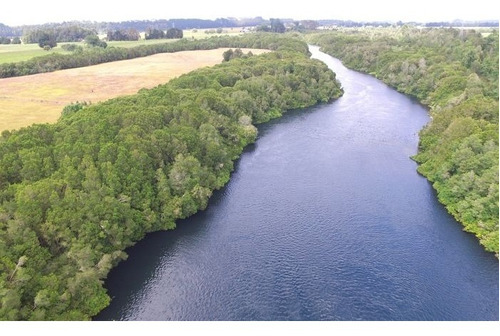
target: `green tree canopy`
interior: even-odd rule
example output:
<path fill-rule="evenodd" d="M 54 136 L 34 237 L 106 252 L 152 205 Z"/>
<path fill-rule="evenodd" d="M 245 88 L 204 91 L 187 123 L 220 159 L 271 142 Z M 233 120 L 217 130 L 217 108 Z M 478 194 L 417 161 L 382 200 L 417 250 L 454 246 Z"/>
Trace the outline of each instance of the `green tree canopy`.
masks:
<path fill-rule="evenodd" d="M 173 229 L 177 219 L 184 218 L 207 206 L 209 197 L 228 182 L 235 161 L 246 146 L 257 138 L 257 129 L 254 124 L 278 117 L 285 111 L 328 101 L 340 96 L 342 92 L 334 74 L 321 61 L 309 59 L 303 41 L 267 37 L 250 41 L 254 43 L 276 43 L 278 51 L 250 57 L 234 59 L 210 68 L 203 68 L 181 76 L 164 85 L 129 96 L 121 97 L 97 104 L 76 103 L 68 106 L 56 124 L 35 125 L 11 132 L 3 132 L 0 138 L 0 320 L 88 320 L 109 304 L 110 299 L 103 286 L 103 281 L 111 268 L 126 257 L 124 250 L 150 231 Z M 307 87 L 303 93 L 294 89 L 301 86 Z"/>

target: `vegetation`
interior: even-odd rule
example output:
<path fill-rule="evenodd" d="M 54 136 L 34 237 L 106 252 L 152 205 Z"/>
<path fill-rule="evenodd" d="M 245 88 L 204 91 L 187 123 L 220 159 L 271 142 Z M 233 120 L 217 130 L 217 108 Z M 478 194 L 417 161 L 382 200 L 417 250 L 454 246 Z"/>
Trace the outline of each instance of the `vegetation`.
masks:
<path fill-rule="evenodd" d="M 40 44 L 41 39 L 43 41 L 47 40 L 52 41 L 56 44 L 60 42 L 77 42 L 82 41 L 85 37 L 89 35 L 96 34 L 95 30 L 85 28 L 78 25 L 72 25 L 68 26 L 60 26 L 52 28 L 46 28 L 28 29 L 26 33 L 24 34 L 22 39 L 24 43 L 28 44 L 33 43 Z"/>
<path fill-rule="evenodd" d="M 57 46 L 57 42 L 55 36 L 47 33 L 43 33 L 37 37 L 37 42 L 39 46 L 45 50 L 49 50 Z"/>
<path fill-rule="evenodd" d="M 107 43 L 101 40 L 100 39 L 97 35 L 92 34 L 87 36 L 86 36 L 84 41 L 87 46 L 92 47 L 96 47 L 105 48 L 107 47 Z M 78 47 L 74 47 L 76 48 L 72 51 L 76 51 Z"/>
<path fill-rule="evenodd" d="M 59 23 L 50 23 L 10 27 L 0 23 L 0 36 L 11 37 L 20 37 L 27 32 L 38 30 L 63 30 L 68 31 L 77 27 L 88 31 L 81 35 L 80 39 L 91 33 L 133 29 L 143 32 L 147 31 L 151 27 L 165 31 L 170 28 L 176 28 L 184 30 L 189 29 L 211 29 L 255 26 L 267 22 L 261 17 L 255 18 L 219 18 L 215 20 L 209 20 L 190 18 L 192 19 L 182 19 L 140 20 L 131 20 L 119 22 L 72 21 Z M 68 40 L 58 42 L 70 42 Z"/>
<path fill-rule="evenodd" d="M 240 48 L 238 48 L 233 51 L 233 49 L 229 49 L 223 53 L 223 61 L 226 62 L 233 59 L 238 58 L 242 58 L 252 56 L 253 54 L 250 50 L 246 56 Z"/>
<path fill-rule="evenodd" d="M 258 31 L 270 32 L 279 33 L 285 33 L 286 29 L 285 25 L 278 19 L 271 18 L 270 20 L 270 24 L 269 25 L 265 24 L 260 25 L 255 29 Z"/>
<path fill-rule="evenodd" d="M 175 228 L 175 219 L 184 218 L 205 207 L 213 190 L 221 188 L 228 180 L 235 160 L 246 146 L 257 138 L 254 124 L 278 117 L 285 111 L 328 101 L 343 94 L 334 74 L 321 62 L 309 59 L 306 44 L 289 39 L 269 40 L 279 42 L 274 48 L 282 51 L 235 59 L 211 68 L 203 68 L 150 90 L 141 90 L 138 94 L 114 99 L 98 104 L 75 103 L 65 108 L 58 123 L 31 126 L 14 132 L 4 131 L 0 140 L 0 320 L 87 320 L 108 305 L 110 300 L 102 284 L 110 269 L 127 255 L 122 251 L 149 232 Z"/>
<path fill-rule="evenodd" d="M 140 39 L 140 35 L 138 31 L 134 29 L 126 29 L 128 30 L 122 29 L 124 30 L 108 31 L 107 34 L 107 40 L 110 41 L 136 41 Z"/>
<path fill-rule="evenodd" d="M 179 39 L 183 38 L 183 31 L 180 29 L 175 28 L 171 28 L 167 30 L 166 35 L 165 35 L 167 39 Z"/>
<path fill-rule="evenodd" d="M 21 40 L 17 37 L 12 39 L 10 45 L 0 44 L 0 64 L 7 63 L 15 63 L 23 61 L 27 61 L 34 57 L 43 56 L 47 56 L 49 53 L 45 50 L 39 48 L 37 44 L 21 44 Z M 126 48 L 134 48 L 142 45 L 146 45 L 170 43 L 174 43 L 178 41 L 174 39 L 148 39 L 142 38 L 135 41 L 108 41 L 106 42 L 109 47 Z M 201 39 L 205 39 L 208 37 L 207 30 L 203 30 L 193 30 L 183 31 L 183 38 L 188 40 Z M 77 49 L 81 51 L 85 44 L 84 42 L 75 42 L 73 43 L 58 43 L 57 47 L 51 49 L 50 53 L 56 53 L 67 54 L 64 46 L 70 45 L 75 46 L 70 48 L 82 47 Z M 228 28 L 219 33 L 213 30 L 214 34 L 223 35 L 230 35 L 237 36 L 242 35 L 241 29 L 237 28 Z M 99 35 L 101 39 L 107 36 L 103 35 Z"/>
<path fill-rule="evenodd" d="M 9 38 L 5 37 L 4 37 L 0 37 L 0 44 L 10 44 L 14 42 Z"/>
<path fill-rule="evenodd" d="M 163 39 L 167 38 L 168 39 L 179 39 L 183 38 L 184 34 L 182 30 L 180 29 L 175 28 L 171 28 L 167 29 L 167 32 L 162 31 L 164 30 L 159 29 L 155 29 L 149 28 L 146 32 L 145 38 L 146 40 Z"/>
<path fill-rule="evenodd" d="M 67 44 L 60 44 L 56 47 L 52 49 L 48 52 L 42 49 L 36 44 L 16 44 L 12 43 L 8 45 L 0 45 L 0 65 L 7 63 L 16 63 L 26 61 L 39 56 L 46 56 L 54 52 L 63 54 L 68 53 L 61 47 Z M 77 43 L 71 43 L 75 45 Z"/>
<path fill-rule="evenodd" d="M 160 29 L 150 28 L 149 27 L 145 34 L 145 38 L 146 40 L 155 39 L 164 39 L 166 35 L 164 31 Z"/>
<path fill-rule="evenodd" d="M 340 59 L 349 67 L 372 74 L 402 92 L 418 98 L 421 102 L 430 106 L 431 122 L 420 133 L 419 153 L 413 158 L 420 164 L 418 171 L 429 179 L 438 193 L 438 198 L 453 216 L 464 225 L 465 230 L 474 233 L 487 251 L 499 252 L 498 204 L 499 196 L 498 164 L 499 95 L 498 91 L 499 63 L 499 41 L 498 30 L 494 30 L 486 37 L 473 30 L 441 29 L 420 30 L 405 26 L 398 29 L 386 29 L 337 32 L 315 35 L 310 38 L 311 42 L 321 45 L 324 51 Z"/>
<path fill-rule="evenodd" d="M 226 49 L 220 48 L 211 50 L 184 51 L 173 53 L 166 53 L 117 62 L 112 62 L 90 67 L 77 68 L 25 77 L 7 78 L 1 80 L 2 84 L 0 98 L 0 131 L 18 129 L 37 123 L 55 123 L 59 118 L 63 107 L 75 101 L 100 102 L 121 96 L 134 94 L 143 88 L 153 88 L 181 75 L 202 67 L 211 66 L 221 63 L 221 55 Z M 255 54 L 263 53 L 266 49 L 249 49 Z M 35 81 L 37 90 L 32 89 Z"/>
<path fill-rule="evenodd" d="M 263 18 L 257 17 L 259 18 L 236 19 L 238 18 L 219 18 L 215 20 L 197 19 L 193 18 L 191 19 L 187 19 L 137 20 L 121 22 L 103 22 L 91 24 L 94 29 L 101 31 L 111 29 L 111 30 L 126 29 L 134 29 L 138 31 L 146 31 L 152 27 L 165 31 L 171 28 L 175 28 L 183 30 L 196 28 L 197 29 L 211 29 L 236 27 L 255 26 L 265 21 Z M 80 24 L 88 24 L 86 23 L 80 22 Z"/>
<path fill-rule="evenodd" d="M 307 45 L 297 39 L 292 39 L 284 34 L 278 37 L 276 34 L 262 33 L 260 34 L 251 34 L 240 37 L 219 36 L 201 40 L 190 40 L 182 39 L 174 42 L 170 42 L 140 45 L 136 47 L 128 48 L 121 48 L 113 47 L 108 43 L 108 48 L 90 48 L 71 54 L 65 54 L 53 53 L 43 56 L 33 58 L 26 61 L 0 64 L 0 78 L 21 76 L 92 65 L 109 62 L 147 56 L 159 53 L 172 52 L 187 50 L 201 50 L 221 48 L 240 48 L 244 47 L 251 48 L 258 48 L 274 50 L 291 49 L 297 48 L 303 52 L 307 52 Z"/>

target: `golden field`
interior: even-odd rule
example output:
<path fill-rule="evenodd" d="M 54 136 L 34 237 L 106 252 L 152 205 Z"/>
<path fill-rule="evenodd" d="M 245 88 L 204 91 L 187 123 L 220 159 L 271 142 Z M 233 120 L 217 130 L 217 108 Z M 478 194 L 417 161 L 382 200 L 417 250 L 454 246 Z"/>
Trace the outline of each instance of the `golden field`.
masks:
<path fill-rule="evenodd" d="M 107 63 L 86 67 L 20 77 L 0 79 L 0 131 L 16 129 L 36 123 L 51 123 L 57 121 L 64 106 L 77 101 L 84 101 L 94 103 L 119 96 L 133 94 L 142 88 L 151 88 L 167 82 L 171 79 L 201 67 L 212 66 L 221 62 L 223 53 L 227 48 L 213 50 L 191 51 L 158 54 L 146 57 Z M 252 49 L 252 53 L 258 54 L 266 51 Z M 245 53 L 251 49 L 244 49 Z"/>

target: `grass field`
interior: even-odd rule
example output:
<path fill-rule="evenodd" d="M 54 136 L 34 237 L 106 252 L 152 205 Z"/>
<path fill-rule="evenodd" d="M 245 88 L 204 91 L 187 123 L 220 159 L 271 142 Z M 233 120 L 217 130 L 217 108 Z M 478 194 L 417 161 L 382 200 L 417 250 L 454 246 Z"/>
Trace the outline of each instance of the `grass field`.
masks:
<path fill-rule="evenodd" d="M 65 54 L 70 53 L 63 50 L 61 46 L 65 44 L 76 44 L 85 47 L 84 43 L 80 42 L 64 42 L 62 43 L 58 43 L 58 46 L 49 51 L 45 51 L 36 44 L 0 45 L 0 64 L 14 62 L 25 61 L 37 56 L 43 56 L 52 53 L 61 53 Z M 199 39 L 208 38 L 213 36 L 230 35 L 236 35 L 241 34 L 241 28 L 224 28 L 222 33 L 218 34 L 216 33 L 207 34 L 208 29 L 201 29 L 183 30 L 184 38 L 191 39 Z M 107 42 L 109 47 L 115 47 L 130 48 L 142 45 L 155 44 L 178 41 L 174 39 L 148 40 L 144 40 L 144 33 L 141 34 L 141 39 L 137 41 L 113 41 Z M 106 35 L 100 35 L 101 40 Z"/>
<path fill-rule="evenodd" d="M 186 51 L 174 53 L 166 53 L 128 60 L 101 64 L 93 66 L 19 77 L 0 79 L 0 131 L 16 129 L 36 123 L 51 123 L 57 121 L 64 106 L 77 101 L 97 102 L 123 95 L 133 94 L 142 88 L 152 88 L 180 75 L 201 67 L 214 65 L 222 62 L 222 54 L 226 48 L 203 51 Z M 251 50 L 255 54 L 261 53 L 265 50 Z"/>
<path fill-rule="evenodd" d="M 59 46 L 49 51 L 46 51 L 39 47 L 38 44 L 13 44 L 9 45 L 0 45 L 0 64 L 6 63 L 15 62 L 25 61 L 37 56 L 43 56 L 54 52 L 59 53 L 68 53 Z"/>

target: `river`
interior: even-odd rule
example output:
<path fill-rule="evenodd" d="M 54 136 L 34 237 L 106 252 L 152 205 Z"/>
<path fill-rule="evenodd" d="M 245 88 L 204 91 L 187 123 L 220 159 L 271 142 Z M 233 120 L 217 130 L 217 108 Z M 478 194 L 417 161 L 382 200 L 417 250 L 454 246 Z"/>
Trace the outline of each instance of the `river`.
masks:
<path fill-rule="evenodd" d="M 242 155 L 227 186 L 214 194 L 206 210 L 180 222 L 176 230 L 151 234 L 127 251 L 129 258 L 112 270 L 105 284 L 113 301 L 95 320 L 220 320 L 302 320 L 406 320 L 499 320 L 499 261 L 493 254 L 485 252 L 473 235 L 463 232 L 460 226 L 438 201 L 435 193 L 428 181 L 416 173 L 416 164 L 409 157 L 417 152 L 418 132 L 429 120 L 427 110 L 415 101 L 397 92 L 371 76 L 348 70 L 337 60 L 311 46 L 311 53 L 335 71 L 345 91 L 344 96 L 332 103 L 289 113 L 281 118 L 259 126 L 259 138 Z"/>

